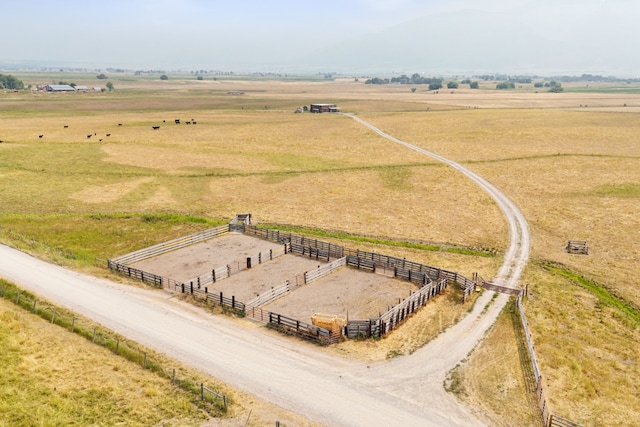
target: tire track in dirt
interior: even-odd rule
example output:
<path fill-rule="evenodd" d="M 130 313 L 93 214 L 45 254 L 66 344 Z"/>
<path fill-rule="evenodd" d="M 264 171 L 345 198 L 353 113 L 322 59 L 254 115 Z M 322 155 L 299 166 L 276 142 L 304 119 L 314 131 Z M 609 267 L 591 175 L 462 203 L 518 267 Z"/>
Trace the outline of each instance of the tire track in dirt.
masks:
<path fill-rule="evenodd" d="M 477 301 L 472 313 L 428 344 L 410 356 L 396 359 L 376 367 L 372 370 L 375 374 L 370 383 L 389 390 L 393 390 L 392 394 L 408 396 L 410 401 L 423 405 L 441 405 L 448 408 L 452 414 L 460 413 L 461 406 L 445 391 L 443 386 L 447 373 L 465 358 L 482 339 L 485 333 L 493 324 L 508 301 L 508 296 L 502 294 L 493 300 L 494 292 L 485 292 Z M 398 139 L 386 133 L 355 115 L 343 113 L 385 138 L 421 154 L 426 155 L 448 165 L 469 178 L 492 197 L 505 216 L 509 227 L 510 243 L 501 266 L 494 280 L 499 285 L 517 289 L 519 280 L 528 261 L 531 241 L 528 225 L 523 215 L 514 203 L 501 191 L 486 180 L 458 163 L 422 148 Z M 490 308 L 484 310 L 488 303 Z"/>

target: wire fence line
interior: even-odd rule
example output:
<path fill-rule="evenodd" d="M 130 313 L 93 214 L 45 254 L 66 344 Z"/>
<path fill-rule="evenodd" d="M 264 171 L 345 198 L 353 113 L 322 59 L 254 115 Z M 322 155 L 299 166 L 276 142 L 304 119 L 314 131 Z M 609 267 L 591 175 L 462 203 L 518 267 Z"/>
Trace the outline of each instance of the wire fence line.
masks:
<path fill-rule="evenodd" d="M 206 387 L 203 383 L 174 368 L 167 370 L 160 361 L 155 360 L 135 344 L 121 337 L 107 329 L 43 300 L 38 299 L 33 295 L 7 282 L 0 280 L 0 297 L 5 299 L 53 324 L 57 325 L 85 338 L 95 344 L 111 350 L 114 354 L 139 365 L 145 370 L 149 370 L 166 379 L 171 380 L 173 384 L 199 398 L 197 402 L 213 415 L 220 415 L 227 413 L 229 401 L 227 396 L 210 387 Z"/>
<path fill-rule="evenodd" d="M 538 361 L 536 356 L 532 337 L 526 317 L 524 307 L 522 303 L 523 297 L 527 295 L 527 286 L 518 295 L 516 301 L 516 305 L 524 332 L 524 338 L 535 377 L 536 385 L 536 395 L 542 415 L 543 421 L 545 427 L 581 427 L 579 424 L 559 416 L 552 413 L 549 404 L 543 385 L 542 376 Z"/>

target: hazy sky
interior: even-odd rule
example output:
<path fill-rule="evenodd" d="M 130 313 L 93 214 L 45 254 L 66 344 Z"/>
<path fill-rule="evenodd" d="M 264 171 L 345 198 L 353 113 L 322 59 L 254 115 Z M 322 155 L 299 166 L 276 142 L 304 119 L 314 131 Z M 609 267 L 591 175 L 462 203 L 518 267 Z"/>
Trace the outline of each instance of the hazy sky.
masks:
<path fill-rule="evenodd" d="M 119 67 L 137 69 L 213 69 L 243 71 L 273 71 L 320 68 L 335 70 L 372 67 L 371 52 L 360 60 L 358 47 L 385 38 L 390 46 L 416 44 L 410 58 L 394 57 L 393 62 L 400 69 L 420 64 L 420 44 L 440 45 L 445 50 L 479 35 L 490 44 L 506 53 L 517 50 L 521 29 L 531 41 L 533 36 L 542 41 L 557 42 L 572 49 L 572 43 L 583 42 L 584 52 L 574 51 L 576 58 L 593 64 L 593 69 L 624 69 L 625 73 L 640 74 L 640 53 L 636 45 L 640 35 L 640 0 L 317 0 L 111 0 L 107 1 L 79 0 L 22 0 L 11 7 L 4 6 L 0 34 L 4 42 L 0 54 L 0 63 L 31 61 L 53 66 Z M 460 62 L 460 67 L 492 68 L 491 56 Z M 439 60 L 449 68 L 456 68 L 456 51 Z M 609 46 L 616 46 L 616 54 L 608 52 L 603 64 L 598 64 L 598 53 Z M 429 32 L 429 18 L 448 31 Z M 394 36 L 412 23 L 412 32 L 395 41 Z M 349 60 L 348 67 L 340 63 L 342 57 L 329 54 L 340 49 Z M 537 64 L 545 58 L 541 55 L 531 60 L 541 68 L 553 68 L 553 64 Z M 620 65 L 614 64 L 616 55 L 624 55 Z M 377 58 L 378 67 L 390 66 Z M 510 24 L 507 30 L 499 28 L 502 24 Z M 466 16 L 467 20 L 457 20 L 456 16 Z M 586 45 L 595 43 L 590 52 Z M 307 63 L 316 55 L 314 64 Z"/>

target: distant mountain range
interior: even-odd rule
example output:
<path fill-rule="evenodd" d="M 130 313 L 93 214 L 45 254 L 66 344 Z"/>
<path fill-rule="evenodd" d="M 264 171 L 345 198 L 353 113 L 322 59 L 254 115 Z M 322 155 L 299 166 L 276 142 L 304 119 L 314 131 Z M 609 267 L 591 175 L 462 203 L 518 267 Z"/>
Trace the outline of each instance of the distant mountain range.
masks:
<path fill-rule="evenodd" d="M 361 37 L 348 39 L 304 57 L 300 62 L 322 69 L 334 68 L 349 71 L 367 70 L 374 71 L 419 72 L 449 74 L 494 72 L 517 73 L 620 74 L 636 76 L 640 74 L 639 26 L 636 17 L 620 15 L 620 11 L 609 11 L 603 1 L 604 12 L 593 10 L 572 20 L 561 16 L 533 17 L 524 10 L 496 13 L 477 11 L 441 14 L 423 17 Z"/>
<path fill-rule="evenodd" d="M 268 32 L 260 42 L 250 37 L 239 39 L 230 38 L 226 43 L 210 42 L 187 54 L 187 48 L 170 54 L 144 56 L 146 50 L 135 46 L 136 57 L 154 69 L 175 70 L 208 69 L 239 72 L 314 73 L 336 73 L 350 75 L 396 74 L 451 75 L 505 74 L 574 75 L 588 74 L 640 77 L 640 7 L 635 0 L 592 1 L 569 0 L 556 2 L 532 0 L 508 11 L 492 12 L 466 9 L 455 13 L 435 13 L 358 36 L 346 33 L 337 38 L 333 28 L 312 29 L 311 34 L 279 41 L 270 41 Z M 72 62 L 46 63 L 35 61 L 5 61 L 0 56 L 0 67 L 8 69 L 48 67 L 53 69 L 61 67 L 94 69 L 112 67 L 131 69 L 146 69 L 137 64 L 126 65 L 126 56 L 115 58 L 104 58 L 105 64 L 82 63 L 80 59 Z"/>

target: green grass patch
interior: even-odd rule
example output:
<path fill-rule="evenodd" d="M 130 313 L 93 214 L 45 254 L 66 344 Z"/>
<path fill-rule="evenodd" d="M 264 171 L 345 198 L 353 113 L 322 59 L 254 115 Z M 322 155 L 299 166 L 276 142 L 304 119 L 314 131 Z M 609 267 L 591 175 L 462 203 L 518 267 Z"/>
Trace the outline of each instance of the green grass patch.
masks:
<path fill-rule="evenodd" d="M 136 214 L 132 213 L 117 213 L 111 214 L 101 213 L 99 214 L 56 214 L 42 215 L 0 214 L 0 241 L 41 254 L 46 254 L 80 264 L 93 264 L 96 258 L 106 259 L 175 238 L 228 223 L 228 220 L 206 218 L 179 214 L 159 213 Z"/>
<path fill-rule="evenodd" d="M 492 257 L 496 256 L 496 251 L 491 249 L 481 249 L 454 247 L 443 245 L 401 241 L 371 237 L 362 236 L 341 232 L 321 230 L 290 225 L 269 224 L 261 223 L 259 227 L 278 230 L 291 233 L 296 233 L 315 237 L 328 238 L 361 243 L 369 243 L 379 245 L 431 251 L 455 253 L 456 254 L 486 257 Z"/>
<path fill-rule="evenodd" d="M 640 326 L 640 309 L 622 298 L 614 294 L 603 286 L 580 275 L 570 270 L 564 266 L 558 263 L 546 262 L 541 266 L 548 271 L 566 278 L 588 290 L 597 297 L 600 304 L 609 307 L 616 309 L 620 313 L 627 319 L 631 321 L 633 329 Z"/>
<path fill-rule="evenodd" d="M 619 184 L 603 186 L 596 189 L 595 192 L 596 195 L 602 197 L 627 198 L 640 198 L 640 183 L 622 183 L 624 184 Z"/>

